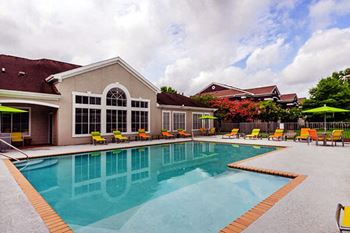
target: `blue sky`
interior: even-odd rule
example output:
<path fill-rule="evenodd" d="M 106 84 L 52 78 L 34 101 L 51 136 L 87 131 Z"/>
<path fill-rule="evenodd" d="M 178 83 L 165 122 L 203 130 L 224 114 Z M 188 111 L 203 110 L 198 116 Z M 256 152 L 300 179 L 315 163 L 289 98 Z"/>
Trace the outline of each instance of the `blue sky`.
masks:
<path fill-rule="evenodd" d="M 309 90 L 319 79 L 339 70 L 349 67 L 350 35 L 350 0 L 316 0 L 312 1 L 290 0 L 281 1 L 275 0 L 225 0 L 220 1 L 196 0 L 163 1 L 145 0 L 119 0 L 115 1 L 79 0 L 74 1 L 16 0 L 10 1 L 0 0 L 0 53 L 32 58 L 50 58 L 82 65 L 116 56 L 120 56 L 158 86 L 169 85 L 190 95 L 212 82 L 220 82 L 243 88 L 277 84 L 282 92 L 296 92 L 301 96 L 306 96 Z"/>

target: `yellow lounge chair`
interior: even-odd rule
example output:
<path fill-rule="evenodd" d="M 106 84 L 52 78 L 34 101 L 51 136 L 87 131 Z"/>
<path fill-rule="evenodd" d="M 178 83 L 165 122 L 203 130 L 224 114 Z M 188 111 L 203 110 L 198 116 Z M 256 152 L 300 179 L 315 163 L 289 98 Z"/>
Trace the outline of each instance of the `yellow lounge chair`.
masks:
<path fill-rule="evenodd" d="M 226 134 L 223 135 L 222 138 L 229 138 L 234 137 L 238 138 L 239 134 L 238 136 L 239 128 L 233 128 L 230 133 Z"/>
<path fill-rule="evenodd" d="M 301 128 L 300 135 L 300 136 L 295 137 L 294 141 L 295 139 L 295 141 L 298 140 L 298 141 L 303 140 L 308 140 L 309 138 L 309 132 L 310 128 Z"/>
<path fill-rule="evenodd" d="M 122 135 L 120 131 L 116 130 L 117 131 L 113 131 L 114 139 L 118 142 L 124 142 L 129 140 L 128 137 Z"/>
<path fill-rule="evenodd" d="M 20 132 L 15 132 L 11 133 L 11 143 L 13 144 L 17 143 L 15 144 L 22 144 L 20 145 L 24 146 L 24 138 L 22 133 Z"/>
<path fill-rule="evenodd" d="M 139 129 L 138 132 L 138 136 L 140 140 L 151 140 L 151 136 L 147 134 L 146 135 L 145 129 Z"/>
<path fill-rule="evenodd" d="M 96 145 L 96 143 L 107 144 L 107 140 L 100 135 L 100 132 L 94 131 L 96 132 L 91 132 L 91 134 L 92 140 L 94 145 Z"/>
<path fill-rule="evenodd" d="M 346 231 L 350 231 L 350 206 L 343 206 L 343 205 L 338 203 L 336 213 L 336 223 L 340 232 Z M 343 212 L 342 221 L 340 221 L 341 213 L 342 210 Z"/>
<path fill-rule="evenodd" d="M 333 130 L 331 136 L 326 139 L 327 141 L 331 141 L 333 147 L 333 143 L 336 147 L 336 142 L 342 142 L 342 146 L 344 146 L 344 141 L 343 130 Z"/>
<path fill-rule="evenodd" d="M 274 133 L 274 134 L 269 135 L 268 140 L 272 139 L 273 140 L 283 140 L 283 138 L 284 130 L 282 129 L 276 129 Z"/>
<path fill-rule="evenodd" d="M 216 133 L 216 128 L 212 127 L 212 129 L 211 127 L 208 133 L 208 135 L 215 135 Z"/>
<path fill-rule="evenodd" d="M 244 139 L 248 138 L 249 139 L 258 139 L 258 138 L 262 139 L 260 133 L 260 129 L 253 129 L 251 133 L 252 134 L 245 135 Z"/>
<path fill-rule="evenodd" d="M 169 130 L 163 129 L 161 132 L 162 136 L 166 138 L 173 138 L 176 137 L 172 134 L 167 131 Z"/>
<path fill-rule="evenodd" d="M 181 137 L 191 137 L 191 134 L 187 133 L 185 133 L 187 132 L 182 129 L 178 129 L 178 135 Z"/>

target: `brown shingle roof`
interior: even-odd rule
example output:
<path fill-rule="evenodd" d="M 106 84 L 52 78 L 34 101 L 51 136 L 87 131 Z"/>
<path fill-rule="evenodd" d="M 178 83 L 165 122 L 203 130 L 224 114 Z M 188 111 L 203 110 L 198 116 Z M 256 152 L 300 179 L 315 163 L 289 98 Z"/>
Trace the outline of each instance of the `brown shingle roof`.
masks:
<path fill-rule="evenodd" d="M 209 108 L 206 105 L 199 103 L 196 102 L 190 98 L 189 97 L 178 94 L 164 93 L 158 93 L 157 96 L 157 103 L 161 105 L 170 105 L 181 106 L 196 107 L 200 107 Z"/>
<path fill-rule="evenodd" d="M 287 102 L 291 102 L 295 100 L 296 97 L 297 99 L 297 94 L 295 93 L 291 93 L 289 94 L 284 94 L 280 95 L 280 101 Z"/>
<path fill-rule="evenodd" d="M 204 95 L 209 94 L 219 98 L 222 97 L 226 97 L 240 95 L 238 96 L 245 95 L 246 95 L 246 92 L 241 91 L 234 89 L 230 89 L 228 90 L 224 90 L 208 92 L 201 94 Z"/>
<path fill-rule="evenodd" d="M 274 85 L 273 85 L 271 86 L 258 87 L 256 88 L 244 89 L 245 91 L 253 93 L 255 95 L 272 94 L 274 89 L 278 86 Z"/>
<path fill-rule="evenodd" d="M 34 60 L 18 57 L 7 55 L 0 54 L 0 89 L 23 91 L 43 93 L 50 94 L 59 94 L 54 85 L 50 84 L 45 81 L 45 78 L 53 74 L 62 72 L 76 68 L 81 66 L 47 59 L 42 59 Z M 23 76 L 18 75 L 20 71 L 25 72 Z M 5 72 L 2 72 L 2 68 L 5 68 Z"/>

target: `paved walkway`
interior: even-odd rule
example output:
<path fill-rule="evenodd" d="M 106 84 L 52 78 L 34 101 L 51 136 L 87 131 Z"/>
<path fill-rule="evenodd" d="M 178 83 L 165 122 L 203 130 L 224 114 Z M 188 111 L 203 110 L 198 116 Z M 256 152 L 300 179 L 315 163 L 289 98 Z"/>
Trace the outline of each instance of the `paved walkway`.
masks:
<path fill-rule="evenodd" d="M 223 139 L 219 137 L 199 137 L 195 140 L 267 145 L 288 146 L 285 149 L 245 162 L 246 165 L 285 171 L 307 175 L 306 180 L 275 205 L 266 213 L 245 230 L 245 232 L 257 232 L 261 233 L 268 232 L 337 232 L 334 218 L 336 203 L 350 204 L 350 145 L 348 144 L 344 147 L 327 147 L 311 145 L 309 147 L 306 143 L 284 142 L 274 142 L 263 140 Z M 2 161 L 0 161 L 0 232 L 47 232 L 47 229 L 7 170 Z M 141 146 L 147 143 L 153 144 L 174 142 L 178 140 L 156 140 L 149 142 L 131 142 L 127 144 L 91 145 L 46 147 L 24 150 L 32 157 L 54 154 L 64 154 L 95 150 L 105 150 L 129 146 Z M 16 152 L 10 152 L 10 156 L 23 157 Z"/>

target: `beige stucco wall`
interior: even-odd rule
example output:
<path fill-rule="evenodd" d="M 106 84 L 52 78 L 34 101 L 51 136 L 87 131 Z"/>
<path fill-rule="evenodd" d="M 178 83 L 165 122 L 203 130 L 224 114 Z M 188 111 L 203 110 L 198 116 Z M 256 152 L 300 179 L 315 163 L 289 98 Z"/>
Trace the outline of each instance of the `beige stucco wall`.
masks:
<path fill-rule="evenodd" d="M 190 108 L 186 107 L 172 108 L 167 107 L 163 107 L 159 109 L 160 111 L 159 113 L 162 117 L 162 112 L 165 111 L 171 112 L 171 123 L 173 126 L 173 113 L 176 112 L 185 112 L 186 116 L 186 131 L 190 132 L 192 131 L 193 121 L 193 113 L 203 113 L 201 114 L 208 113 L 209 115 L 213 115 L 213 111 L 195 108 L 188 109 Z M 213 121 L 214 120 L 209 120 L 209 126 L 212 127 L 214 126 Z M 158 132 L 160 131 L 162 126 L 162 122 L 158 124 Z M 176 129 L 172 129 L 173 132 Z"/>
<path fill-rule="evenodd" d="M 133 74 L 129 73 L 125 68 L 118 64 L 115 64 L 108 66 L 91 71 L 65 79 L 62 82 L 55 84 L 62 96 L 59 102 L 60 108 L 57 115 L 58 143 L 60 145 L 90 143 L 90 137 L 73 137 L 72 134 L 73 110 L 72 106 L 73 106 L 72 92 L 90 92 L 94 94 L 102 94 L 107 86 L 114 83 L 118 83 L 126 88 L 132 98 L 141 98 L 150 100 L 150 133 L 157 131 L 157 124 L 161 119 L 156 103 L 156 92 L 137 79 Z"/>

